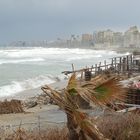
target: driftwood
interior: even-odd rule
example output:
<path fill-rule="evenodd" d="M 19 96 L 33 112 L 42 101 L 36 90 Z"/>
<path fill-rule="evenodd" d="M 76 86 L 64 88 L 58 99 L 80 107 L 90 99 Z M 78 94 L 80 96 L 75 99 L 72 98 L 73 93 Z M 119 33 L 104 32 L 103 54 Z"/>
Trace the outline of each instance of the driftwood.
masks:
<path fill-rule="evenodd" d="M 122 110 L 117 111 L 117 112 L 121 112 L 126 113 L 124 112 L 129 112 L 133 111 L 137 109 L 137 107 L 128 107 L 130 108 L 126 108 Z"/>

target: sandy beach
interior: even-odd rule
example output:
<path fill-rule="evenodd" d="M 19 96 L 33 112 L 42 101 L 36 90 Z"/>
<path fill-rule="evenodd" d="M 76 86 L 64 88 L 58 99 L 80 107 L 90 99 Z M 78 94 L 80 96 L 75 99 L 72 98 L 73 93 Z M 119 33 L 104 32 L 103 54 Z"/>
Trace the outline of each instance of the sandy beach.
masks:
<path fill-rule="evenodd" d="M 66 118 L 64 113 L 57 107 L 59 106 L 53 105 L 46 105 L 42 106 L 41 105 L 41 109 L 39 106 L 25 110 L 25 113 L 10 114 L 6 114 L 0 115 L 0 125 L 1 129 L 2 127 L 6 129 L 6 128 L 12 129 L 10 128 L 14 129 L 18 128 L 21 123 L 22 127 L 23 128 L 29 129 L 33 129 L 37 127 L 39 122 L 41 124 L 41 128 L 47 128 L 48 126 L 55 125 L 64 124 L 66 122 Z"/>

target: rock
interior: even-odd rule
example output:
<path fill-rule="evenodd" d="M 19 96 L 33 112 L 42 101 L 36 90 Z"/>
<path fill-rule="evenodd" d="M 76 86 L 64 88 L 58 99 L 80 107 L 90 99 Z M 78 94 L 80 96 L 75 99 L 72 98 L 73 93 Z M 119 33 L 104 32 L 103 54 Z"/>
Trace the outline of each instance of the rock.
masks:
<path fill-rule="evenodd" d="M 26 101 L 25 106 L 25 107 L 30 108 L 37 106 L 37 102 L 32 100 L 33 101 L 30 100 L 28 101 Z"/>

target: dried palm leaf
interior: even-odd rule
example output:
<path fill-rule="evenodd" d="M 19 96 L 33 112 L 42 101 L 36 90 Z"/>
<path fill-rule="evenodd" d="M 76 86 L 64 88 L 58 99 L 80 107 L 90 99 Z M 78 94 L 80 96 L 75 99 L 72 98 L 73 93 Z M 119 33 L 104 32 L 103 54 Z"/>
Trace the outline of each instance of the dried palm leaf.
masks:
<path fill-rule="evenodd" d="M 73 74 L 68 84 L 67 89 L 70 94 L 74 96 L 80 95 L 85 101 L 102 106 L 107 106 L 105 105 L 110 104 L 114 106 L 113 103 L 114 101 L 119 100 L 117 101 L 122 101 L 124 102 L 126 98 L 126 91 L 118 82 L 115 78 L 115 76 L 106 77 L 106 75 L 101 75 L 96 77 L 89 82 L 87 82 L 84 84 L 79 84 L 79 83 L 76 78 L 76 74 Z M 95 80 L 97 81 L 94 81 Z"/>

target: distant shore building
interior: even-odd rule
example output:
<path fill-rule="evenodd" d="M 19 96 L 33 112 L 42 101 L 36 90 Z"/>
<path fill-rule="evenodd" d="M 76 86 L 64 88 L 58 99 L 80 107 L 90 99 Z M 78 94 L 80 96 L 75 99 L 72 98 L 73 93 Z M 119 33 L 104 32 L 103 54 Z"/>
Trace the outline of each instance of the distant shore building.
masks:
<path fill-rule="evenodd" d="M 32 46 L 45 46 L 43 47 L 49 46 L 66 47 L 84 47 L 88 46 L 101 47 L 127 47 L 140 48 L 140 33 L 137 26 L 132 26 L 125 32 L 115 32 L 109 29 L 102 31 L 97 31 L 92 34 L 88 33 L 83 34 L 81 35 L 77 35 L 73 34 L 68 38 L 67 39 L 61 38 L 60 37 L 53 41 L 49 42 L 46 41 L 48 40 L 36 41 L 19 41 L 13 42 L 7 45 L 12 46 L 21 46 L 25 47 Z"/>
<path fill-rule="evenodd" d="M 100 31 L 93 34 L 94 37 L 93 38 L 94 43 L 97 44 L 103 44 L 104 42 L 104 32 L 102 31 Z"/>
<path fill-rule="evenodd" d="M 104 31 L 104 43 L 108 43 L 110 46 L 113 45 L 113 30 L 112 32 L 109 28 L 108 30 Z"/>
<path fill-rule="evenodd" d="M 124 38 L 123 40 L 124 37 L 122 32 L 114 32 L 113 35 L 113 45 L 118 46 L 123 46 L 123 42 Z"/>
<path fill-rule="evenodd" d="M 140 43 L 140 33 L 137 27 L 138 26 L 132 26 L 134 27 L 130 27 L 129 30 L 127 30 L 124 34 L 124 47 L 139 47 Z"/>
<path fill-rule="evenodd" d="M 92 45 L 93 45 L 93 35 L 91 34 L 82 34 L 82 45 L 89 45 L 87 46 Z"/>
<path fill-rule="evenodd" d="M 113 46 L 129 47 L 140 47 L 140 33 L 137 27 L 138 26 L 132 26 L 134 27 L 130 27 L 125 33 L 119 32 L 114 32 L 109 29 L 108 30 L 95 32 L 93 35 L 93 40 L 95 44 L 100 44 L 98 45 L 106 47 Z"/>
<path fill-rule="evenodd" d="M 46 41 L 48 40 L 43 40 L 41 41 L 16 41 L 9 44 L 8 45 L 8 46 L 19 47 L 38 47 L 43 46 L 41 47 L 46 47 L 48 42 Z"/>
<path fill-rule="evenodd" d="M 67 46 L 70 47 L 76 47 L 81 45 L 81 37 L 78 35 L 71 35 L 70 39 L 67 40 Z"/>
<path fill-rule="evenodd" d="M 95 44 L 105 44 L 103 45 L 107 44 L 109 46 L 113 44 L 113 38 L 114 32 L 109 29 L 105 31 L 100 31 L 95 33 L 94 36 L 94 40 Z"/>

